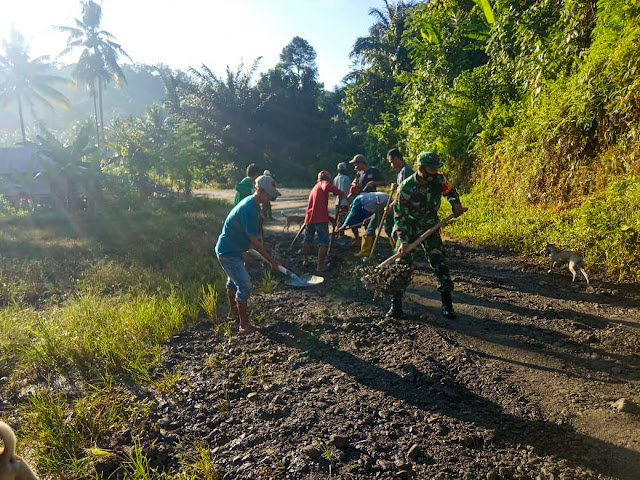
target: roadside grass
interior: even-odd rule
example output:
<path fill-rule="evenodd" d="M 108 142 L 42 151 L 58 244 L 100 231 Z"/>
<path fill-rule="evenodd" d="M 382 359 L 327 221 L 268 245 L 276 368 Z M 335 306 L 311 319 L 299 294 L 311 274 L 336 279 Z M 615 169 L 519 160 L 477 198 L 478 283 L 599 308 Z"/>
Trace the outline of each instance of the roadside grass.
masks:
<path fill-rule="evenodd" d="M 91 451 L 100 451 L 99 439 L 124 424 L 134 433 L 143 423 L 147 405 L 127 392 L 151 386 L 151 370 L 160 366 L 162 344 L 178 332 L 190 327 L 200 318 L 214 319 L 217 303 L 216 291 L 223 285 L 224 277 L 212 254 L 213 242 L 229 209 L 228 204 L 204 198 L 167 198 L 125 208 L 108 206 L 99 214 L 66 214 L 46 212 L 27 214 L 6 213 L 0 217 L 0 376 L 9 378 L 0 391 L 7 398 L 18 398 L 15 394 L 26 387 L 33 392 L 25 403 L 2 407 L 11 410 L 19 406 L 28 445 L 34 448 L 37 468 L 59 478 L 63 472 L 68 478 L 90 478 Z M 166 377 L 155 386 L 170 391 L 181 375 L 177 372 Z M 53 380 L 66 379 L 64 393 L 57 393 L 44 386 Z"/>
<path fill-rule="evenodd" d="M 480 244 L 495 245 L 513 249 L 526 254 L 544 256 L 543 249 L 547 243 L 554 243 L 563 248 L 581 253 L 590 272 L 598 272 L 622 281 L 640 281 L 640 196 L 640 179 L 630 176 L 612 183 L 603 191 L 585 198 L 581 204 L 573 207 L 561 206 L 556 208 L 532 205 L 517 198 L 496 198 L 490 186 L 481 184 L 475 186 L 470 193 L 463 196 L 463 203 L 470 210 L 445 229 L 448 234 Z M 443 204 L 443 213 L 449 206 Z"/>

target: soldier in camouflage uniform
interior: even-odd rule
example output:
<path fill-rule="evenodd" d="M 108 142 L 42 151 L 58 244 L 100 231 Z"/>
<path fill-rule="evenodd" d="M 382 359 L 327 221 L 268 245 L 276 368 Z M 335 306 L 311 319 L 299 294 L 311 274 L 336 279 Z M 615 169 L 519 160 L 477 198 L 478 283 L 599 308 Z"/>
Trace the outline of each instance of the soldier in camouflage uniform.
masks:
<path fill-rule="evenodd" d="M 442 196 L 446 197 L 451 204 L 453 212 L 456 217 L 462 215 L 466 210 L 461 204 L 459 196 L 455 189 L 449 184 L 446 177 L 437 170 L 443 165 L 436 153 L 430 152 L 422 152 L 418 157 L 418 171 L 402 182 L 398 190 L 394 207 L 394 230 L 397 235 L 396 252 L 401 252 L 422 234 L 439 222 L 438 213 Z M 445 317 L 450 319 L 455 318 L 451 294 L 453 284 L 448 268 L 444 262 L 444 251 L 440 233 L 436 232 L 425 240 L 422 244 L 427 260 L 438 281 L 438 289 L 442 297 L 442 312 Z M 402 301 L 403 293 L 401 292 L 393 297 L 391 307 L 387 314 L 388 317 L 400 317 L 402 313 Z M 408 262 L 412 262 L 412 255 L 410 254 L 402 259 Z"/>

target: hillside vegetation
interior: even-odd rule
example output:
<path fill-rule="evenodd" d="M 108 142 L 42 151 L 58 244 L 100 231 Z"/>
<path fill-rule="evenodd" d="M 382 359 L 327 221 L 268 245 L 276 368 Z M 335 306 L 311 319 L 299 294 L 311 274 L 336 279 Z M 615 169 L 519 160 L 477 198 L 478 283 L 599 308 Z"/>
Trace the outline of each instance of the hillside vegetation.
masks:
<path fill-rule="evenodd" d="M 477 241 L 497 244 L 538 253 L 548 240 L 584 252 L 588 263 L 626 280 L 640 279 L 639 249 L 640 161 L 638 46 L 640 3 L 634 0 L 575 1 L 447 0 L 413 5 L 390 5 L 380 29 L 371 32 L 367 50 L 358 53 L 364 67 L 347 87 L 346 106 L 373 142 L 402 145 L 410 157 L 425 149 L 437 150 L 446 160 L 445 172 L 469 191 L 465 201 L 475 207 L 452 233 Z M 371 91 L 372 82 L 384 82 L 390 87 L 375 97 Z"/>

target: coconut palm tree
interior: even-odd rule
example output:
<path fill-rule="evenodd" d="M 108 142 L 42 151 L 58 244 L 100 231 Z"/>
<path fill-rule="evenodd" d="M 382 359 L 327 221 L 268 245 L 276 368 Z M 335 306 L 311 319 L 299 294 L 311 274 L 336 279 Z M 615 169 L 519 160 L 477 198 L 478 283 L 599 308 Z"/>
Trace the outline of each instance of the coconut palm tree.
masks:
<path fill-rule="evenodd" d="M 359 60 L 362 65 L 376 65 L 386 71 L 395 72 L 409 67 L 408 54 L 402 42 L 402 38 L 408 13 L 415 3 L 414 1 L 395 1 L 384 0 L 384 9 L 371 8 L 368 13 L 375 19 L 375 23 L 370 27 L 368 36 L 358 38 L 354 45 L 350 56 Z"/>
<path fill-rule="evenodd" d="M 28 50 L 24 37 L 17 30 L 12 30 L 9 41 L 3 40 L 4 55 L 0 55 L 0 109 L 4 109 L 13 102 L 17 103 L 23 142 L 27 142 L 25 130 L 23 109 L 26 104 L 32 111 L 37 103 L 53 109 L 52 101 L 66 108 L 69 108 L 69 101 L 61 92 L 55 89 L 53 85 L 67 83 L 68 81 L 62 77 L 50 74 L 51 66 L 48 62 L 48 56 L 43 56 L 32 59 L 29 57 Z"/>
<path fill-rule="evenodd" d="M 86 85 L 93 97 L 98 143 L 105 143 L 104 127 L 103 90 L 112 79 L 118 88 L 127 81 L 118 61 L 121 56 L 131 59 L 120 45 L 115 42 L 115 38 L 111 33 L 100 29 L 102 14 L 101 6 L 91 0 L 81 1 L 82 9 L 82 19 L 74 19 L 76 26 L 58 26 L 54 28 L 68 34 L 67 47 L 60 53 L 61 57 L 73 50 L 83 49 L 73 74 L 77 81 Z M 99 112 L 99 127 L 98 124 L 98 110 Z"/>

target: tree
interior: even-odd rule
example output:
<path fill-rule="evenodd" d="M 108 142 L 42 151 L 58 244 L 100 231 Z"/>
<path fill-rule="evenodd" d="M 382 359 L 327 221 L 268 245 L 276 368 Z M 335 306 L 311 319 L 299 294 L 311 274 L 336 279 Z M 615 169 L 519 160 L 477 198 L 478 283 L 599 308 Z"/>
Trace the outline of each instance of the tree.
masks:
<path fill-rule="evenodd" d="M 68 109 L 69 101 L 62 93 L 52 86 L 67 83 L 66 79 L 49 73 L 51 66 L 48 62 L 48 56 L 42 56 L 34 59 L 30 59 L 24 38 L 17 30 L 12 30 L 10 40 L 3 42 L 5 54 L 0 57 L 0 108 L 5 108 L 14 101 L 17 102 L 23 143 L 27 141 L 25 129 L 23 108 L 25 103 L 31 107 L 32 111 L 36 103 L 40 104 L 52 109 L 51 100 Z"/>
<path fill-rule="evenodd" d="M 75 19 L 76 27 L 66 26 L 56 26 L 57 29 L 68 34 L 67 46 L 59 56 L 65 55 L 74 49 L 81 48 L 82 52 L 73 73 L 76 80 L 86 85 L 93 97 L 98 144 L 105 144 L 103 102 L 103 90 L 112 79 L 118 88 L 127 80 L 117 60 L 122 56 L 131 59 L 124 50 L 121 45 L 115 42 L 115 38 L 111 33 L 100 29 L 102 14 L 101 6 L 91 0 L 81 1 L 82 9 L 82 20 Z M 100 120 L 98 124 L 98 108 Z"/>
<path fill-rule="evenodd" d="M 398 114 L 401 101 L 401 85 L 400 77 L 404 72 L 411 71 L 412 67 L 406 47 L 402 41 L 409 16 L 415 3 L 402 1 L 392 2 L 384 0 L 384 9 L 371 8 L 369 13 L 376 20 L 369 30 L 369 35 L 357 39 L 350 54 L 359 67 L 345 77 L 346 87 L 343 108 L 351 120 L 355 133 L 365 137 L 367 145 L 367 155 L 374 157 L 382 157 L 390 145 L 395 145 L 399 140 L 399 132 Z"/>
<path fill-rule="evenodd" d="M 295 80 L 297 88 L 302 89 L 306 86 L 317 81 L 318 70 L 315 62 L 317 55 L 312 46 L 304 39 L 296 35 L 288 45 L 284 47 L 280 55 L 280 63 L 276 66 L 281 68 L 287 75 L 292 75 Z"/>
<path fill-rule="evenodd" d="M 67 210 L 71 208 L 71 196 L 79 194 L 82 184 L 95 184 L 93 177 L 88 178 L 95 173 L 88 165 L 87 158 L 95 149 L 91 144 L 88 123 L 80 123 L 73 131 L 69 140 L 64 143 L 46 129 L 36 136 L 36 144 L 39 149 L 39 155 L 42 159 L 43 171 L 37 175 L 43 175 L 50 183 L 53 196 L 58 205 Z"/>

